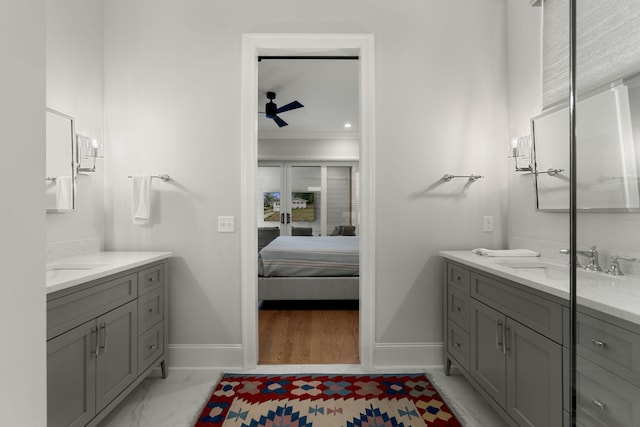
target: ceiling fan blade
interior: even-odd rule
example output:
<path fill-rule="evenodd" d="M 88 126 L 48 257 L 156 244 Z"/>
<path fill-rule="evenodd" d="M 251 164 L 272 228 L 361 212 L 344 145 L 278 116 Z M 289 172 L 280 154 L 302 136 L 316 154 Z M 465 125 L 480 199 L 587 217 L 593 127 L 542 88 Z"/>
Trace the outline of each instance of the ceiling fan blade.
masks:
<path fill-rule="evenodd" d="M 301 103 L 296 100 L 290 103 L 278 108 L 275 113 L 280 113 L 304 107 Z"/>
<path fill-rule="evenodd" d="M 279 127 L 283 127 L 288 125 L 289 124 L 277 116 L 274 116 L 273 119 L 275 122 Z"/>

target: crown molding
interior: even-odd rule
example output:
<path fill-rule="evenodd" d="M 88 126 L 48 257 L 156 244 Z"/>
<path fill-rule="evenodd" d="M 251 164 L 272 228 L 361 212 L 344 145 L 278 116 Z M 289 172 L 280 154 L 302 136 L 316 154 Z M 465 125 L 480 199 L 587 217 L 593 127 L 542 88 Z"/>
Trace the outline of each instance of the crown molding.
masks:
<path fill-rule="evenodd" d="M 301 131 L 293 132 L 284 132 L 277 130 L 272 131 L 259 131 L 258 136 L 258 140 L 271 140 L 275 139 L 280 140 L 306 140 L 304 139 L 313 140 L 359 140 L 360 136 L 359 132 L 320 131 L 300 132 Z"/>

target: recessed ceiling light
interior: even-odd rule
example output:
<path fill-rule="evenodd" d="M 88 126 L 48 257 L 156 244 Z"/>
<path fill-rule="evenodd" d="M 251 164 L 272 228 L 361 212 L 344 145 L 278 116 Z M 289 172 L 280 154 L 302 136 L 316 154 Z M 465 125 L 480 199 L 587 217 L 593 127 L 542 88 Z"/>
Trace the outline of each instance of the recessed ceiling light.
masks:
<path fill-rule="evenodd" d="M 344 124 L 344 127 L 347 128 L 351 128 L 352 124 L 351 126 L 351 123 L 348 123 L 348 122 Z"/>

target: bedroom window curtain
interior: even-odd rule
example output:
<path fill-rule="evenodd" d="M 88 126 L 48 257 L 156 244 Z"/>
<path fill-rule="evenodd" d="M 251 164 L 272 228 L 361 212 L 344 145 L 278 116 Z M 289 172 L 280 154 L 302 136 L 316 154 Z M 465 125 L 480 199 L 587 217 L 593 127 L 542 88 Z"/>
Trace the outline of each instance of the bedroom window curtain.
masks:
<path fill-rule="evenodd" d="M 580 81 L 579 94 L 587 93 L 623 78 L 640 72 L 640 8 L 637 0 L 580 0 L 580 7 L 577 11 L 577 68 L 580 72 Z M 543 0 L 542 60 L 543 66 L 542 75 L 543 109 L 568 102 L 569 93 L 569 0 Z"/>

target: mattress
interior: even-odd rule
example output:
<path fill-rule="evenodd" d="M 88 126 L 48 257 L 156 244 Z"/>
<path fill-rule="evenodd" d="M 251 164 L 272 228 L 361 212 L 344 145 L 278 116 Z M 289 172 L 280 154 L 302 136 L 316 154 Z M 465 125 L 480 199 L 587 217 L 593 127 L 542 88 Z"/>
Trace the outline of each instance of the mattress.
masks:
<path fill-rule="evenodd" d="M 359 238 L 355 236 L 325 236 L 321 237 L 301 236 L 279 236 L 259 252 L 259 275 L 265 277 L 328 277 L 359 276 Z"/>

